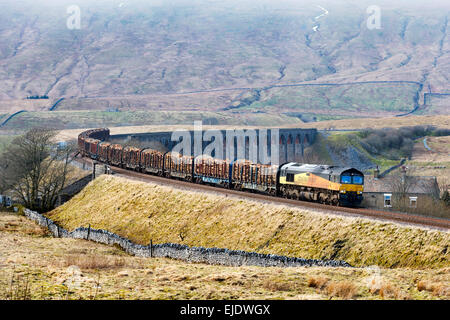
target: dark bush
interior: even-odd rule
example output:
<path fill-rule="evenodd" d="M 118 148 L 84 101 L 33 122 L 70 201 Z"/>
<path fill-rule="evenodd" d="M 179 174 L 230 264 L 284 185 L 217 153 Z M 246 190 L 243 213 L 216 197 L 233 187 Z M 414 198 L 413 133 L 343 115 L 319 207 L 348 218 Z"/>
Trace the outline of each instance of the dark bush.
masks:
<path fill-rule="evenodd" d="M 384 155 L 386 157 L 395 160 L 403 157 L 408 158 L 411 156 L 415 139 L 427 136 L 443 136 L 450 135 L 450 129 L 438 129 L 432 126 L 414 126 L 412 127 L 403 127 L 396 129 L 390 128 L 376 129 L 367 129 L 358 133 L 358 135 L 361 139 L 361 146 L 367 151 L 372 154 Z"/>

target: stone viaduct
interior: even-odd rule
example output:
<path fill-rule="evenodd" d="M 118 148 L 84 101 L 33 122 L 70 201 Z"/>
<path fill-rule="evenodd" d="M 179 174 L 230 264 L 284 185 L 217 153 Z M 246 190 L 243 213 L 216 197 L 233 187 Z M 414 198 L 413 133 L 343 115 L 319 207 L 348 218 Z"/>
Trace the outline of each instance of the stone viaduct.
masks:
<path fill-rule="evenodd" d="M 317 129 L 283 128 L 285 129 L 254 129 L 256 132 L 256 140 L 259 148 L 261 147 L 262 141 L 266 141 L 268 153 L 271 154 L 272 148 L 272 130 L 278 130 L 278 136 L 274 131 L 274 136 L 279 138 L 279 163 L 294 162 L 301 162 L 304 154 L 305 147 L 310 146 L 316 139 Z M 127 134 L 111 135 L 109 140 L 124 144 L 131 141 L 139 141 L 143 147 L 146 143 L 157 142 L 164 147 L 165 151 L 170 151 L 180 141 L 172 141 L 172 136 L 173 132 L 152 132 L 150 133 Z M 224 149 L 224 158 L 226 153 L 227 143 L 226 138 L 227 134 L 227 130 L 216 130 L 222 133 Z M 250 143 L 252 143 L 249 136 L 245 136 L 245 145 L 246 153 L 245 158 L 248 159 Z M 189 132 L 191 139 L 192 153 L 194 149 L 194 131 L 185 131 Z M 267 132 L 267 139 L 263 140 L 260 135 L 262 131 Z M 203 149 L 212 142 L 203 140 Z M 235 151 L 238 140 L 234 137 Z M 202 131 L 202 138 L 206 131 Z M 236 160 L 236 152 L 235 156 L 232 160 Z M 258 156 L 258 162 L 260 160 Z"/>

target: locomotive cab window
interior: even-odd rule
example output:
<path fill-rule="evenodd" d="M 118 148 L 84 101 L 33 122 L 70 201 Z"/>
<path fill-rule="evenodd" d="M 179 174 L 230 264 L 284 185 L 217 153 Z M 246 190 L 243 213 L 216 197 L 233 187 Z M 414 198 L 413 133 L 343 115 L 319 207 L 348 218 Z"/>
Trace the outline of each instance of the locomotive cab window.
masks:
<path fill-rule="evenodd" d="M 341 176 L 341 183 L 344 184 L 351 184 L 352 178 L 352 177 L 348 175 L 343 175 L 345 176 Z"/>
<path fill-rule="evenodd" d="M 287 173 L 286 177 L 286 181 L 289 182 L 294 182 L 294 174 L 292 173 Z"/>
<path fill-rule="evenodd" d="M 357 184 L 362 185 L 363 183 L 363 177 L 361 176 L 353 176 L 352 179 L 353 184 Z"/>

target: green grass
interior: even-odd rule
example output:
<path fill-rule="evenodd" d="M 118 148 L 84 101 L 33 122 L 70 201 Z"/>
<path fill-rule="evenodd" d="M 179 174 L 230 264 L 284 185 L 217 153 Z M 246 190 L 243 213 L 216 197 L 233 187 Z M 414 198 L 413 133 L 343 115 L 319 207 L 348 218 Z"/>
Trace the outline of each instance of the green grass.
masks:
<path fill-rule="evenodd" d="M 242 108 L 244 110 L 258 110 L 273 109 L 303 111 L 307 114 L 312 114 L 322 120 L 328 120 L 334 117 L 348 117 L 348 114 L 363 116 L 364 113 L 383 112 L 388 112 L 399 113 L 411 111 L 414 106 L 414 98 L 418 88 L 416 84 L 356 84 L 354 85 L 332 86 L 307 86 L 283 88 L 274 88 L 264 91 L 261 100 Z M 313 114 L 311 110 L 319 111 Z"/>
<path fill-rule="evenodd" d="M 305 154 L 306 153 L 310 152 L 317 156 L 317 158 L 321 160 L 322 163 L 331 164 L 332 164 L 332 160 L 328 151 L 326 147 L 326 140 L 327 140 L 323 135 L 319 134 L 318 134 L 312 146 L 307 148 L 307 150 L 305 150 Z M 307 161 L 310 162 L 312 161 Z"/>
<path fill-rule="evenodd" d="M 69 129 L 108 126 L 127 126 L 150 125 L 158 125 L 165 124 L 169 125 L 180 124 L 192 125 L 195 120 L 203 120 L 203 124 L 234 125 L 254 125 L 269 126 L 273 125 L 303 123 L 298 118 L 279 115 L 260 113 L 257 114 L 253 113 L 240 114 L 212 112 L 192 112 L 187 111 L 183 112 L 171 111 L 134 111 L 116 112 L 94 111 L 56 111 L 52 112 L 29 112 L 21 114 L 11 120 L 4 129 L 29 129 L 35 126 L 41 126 L 52 127 L 58 129 Z"/>
<path fill-rule="evenodd" d="M 325 135 L 321 134 L 317 135 L 316 140 L 311 147 L 311 152 L 323 163 L 332 164 L 332 160 L 329 152 L 339 153 L 341 151 L 351 147 L 356 149 L 365 156 L 373 163 L 379 166 L 380 171 L 383 171 L 399 163 L 400 159 L 396 160 L 389 159 L 382 155 L 374 155 L 370 153 L 362 147 L 358 133 L 354 131 L 347 131 L 343 132 L 330 132 Z"/>

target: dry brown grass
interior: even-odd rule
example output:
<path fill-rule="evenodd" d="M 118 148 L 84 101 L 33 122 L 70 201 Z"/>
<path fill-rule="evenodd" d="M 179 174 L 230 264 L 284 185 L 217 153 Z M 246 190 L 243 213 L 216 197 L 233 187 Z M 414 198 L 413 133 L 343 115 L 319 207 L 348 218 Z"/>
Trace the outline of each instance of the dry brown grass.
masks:
<path fill-rule="evenodd" d="M 342 281 L 336 282 L 330 282 L 326 287 L 326 291 L 329 297 L 337 297 L 345 299 L 352 299 L 356 296 L 357 290 L 356 286 L 351 282 L 346 280 Z"/>
<path fill-rule="evenodd" d="M 63 266 L 67 267 L 70 266 L 77 266 L 82 270 L 105 269 L 112 269 L 124 267 L 126 264 L 124 257 L 110 257 L 103 255 L 76 255 L 72 254 L 66 256 L 64 261 Z"/>
<path fill-rule="evenodd" d="M 330 298 L 337 297 L 345 299 L 352 299 L 356 296 L 357 288 L 351 281 L 344 280 L 342 281 L 330 281 L 328 278 L 321 276 L 317 277 L 310 277 L 308 280 L 307 286 L 311 288 L 315 288 L 318 292 L 322 292 L 328 295 Z"/>
<path fill-rule="evenodd" d="M 224 274 L 214 274 L 206 278 L 211 281 L 222 282 L 230 279 L 231 277 L 230 275 Z"/>
<path fill-rule="evenodd" d="M 286 282 L 281 281 L 278 279 L 266 279 L 263 283 L 262 287 L 268 290 L 276 292 L 277 291 L 293 291 L 297 290 L 299 286 L 294 282 Z"/>
<path fill-rule="evenodd" d="M 56 238 L 26 234 L 25 230 L 32 230 L 36 223 L 12 213 L 0 213 L 0 226 L 7 222 L 15 226 L 14 230 L 0 231 L 0 299 L 327 299 L 331 297 L 365 299 L 382 299 L 379 294 L 373 295 L 367 290 L 359 290 L 357 294 L 352 295 L 352 290 L 346 291 L 342 280 L 353 283 L 356 288 L 367 279 L 368 272 L 364 269 L 354 268 L 330 268 L 326 267 L 296 268 L 227 267 L 156 258 L 150 259 L 129 256 L 117 248 L 79 239 Z M 415 299 L 447 299 L 442 295 L 448 280 L 449 268 L 420 270 L 408 269 L 380 269 L 380 276 L 401 291 L 399 295 Z M 433 284 L 430 291 L 416 289 L 417 279 L 424 279 Z M 393 299 L 393 295 L 386 293 L 383 299 Z M 328 288 L 333 295 L 328 296 Z M 15 280 L 11 286 L 11 278 Z"/>
<path fill-rule="evenodd" d="M 450 287 L 447 285 L 443 283 L 439 282 L 433 282 L 425 280 L 420 280 L 422 281 L 418 281 L 417 286 L 418 291 L 428 291 L 432 293 L 435 296 L 450 298 Z"/>
<path fill-rule="evenodd" d="M 76 196 L 68 202 L 48 214 L 50 218 L 65 228 L 71 230 L 90 224 L 92 228 L 108 230 L 140 244 L 147 245 L 152 239 L 154 244 L 171 242 L 185 244 L 191 246 L 216 247 L 315 259 L 329 259 L 344 260 L 354 266 L 365 266 L 374 264 L 386 267 L 392 266 L 417 268 L 432 267 L 438 268 L 450 266 L 449 256 L 442 254 L 450 240 L 450 233 L 446 232 L 371 220 L 314 212 L 307 209 L 266 203 L 211 193 L 202 193 L 110 176 L 102 176 L 92 182 Z M 334 243 L 344 243 L 343 247 L 336 247 Z M 184 236 L 180 240 L 180 233 Z"/>
<path fill-rule="evenodd" d="M 419 162 L 440 163 L 444 163 L 449 161 L 450 147 L 450 136 L 444 136 L 440 137 L 427 137 L 427 143 L 431 150 L 431 151 L 427 150 L 424 145 L 423 139 L 419 139 L 414 145 L 412 154 L 411 161 Z"/>
<path fill-rule="evenodd" d="M 315 288 L 319 290 L 321 290 L 325 289 L 329 281 L 329 279 L 324 277 L 312 277 L 308 279 L 308 287 Z"/>
<path fill-rule="evenodd" d="M 400 297 L 400 293 L 399 289 L 389 283 L 387 284 L 383 284 L 380 289 L 379 291 L 379 295 L 384 299 L 386 298 L 398 300 Z"/>
<path fill-rule="evenodd" d="M 307 123 L 303 124 L 302 127 L 309 128 L 326 129 L 330 128 L 339 129 L 362 129 L 369 128 L 376 129 L 388 127 L 398 128 L 398 127 L 422 125 L 433 125 L 442 128 L 450 128 L 450 116 L 446 115 L 432 116 L 413 116 L 401 117 L 366 118 L 362 118 L 357 120 L 353 119 L 333 120 Z M 294 127 L 294 125 L 289 125 L 289 127 Z"/>
<path fill-rule="evenodd" d="M 45 236 L 49 236 L 50 234 L 47 229 L 43 228 L 36 224 L 30 224 L 24 223 L 27 219 L 23 217 L 18 217 L 17 220 L 13 221 L 10 219 L 5 219 L 0 222 L 0 231 L 11 232 L 20 232 L 24 233 L 28 235 L 32 235 L 40 237 Z"/>

